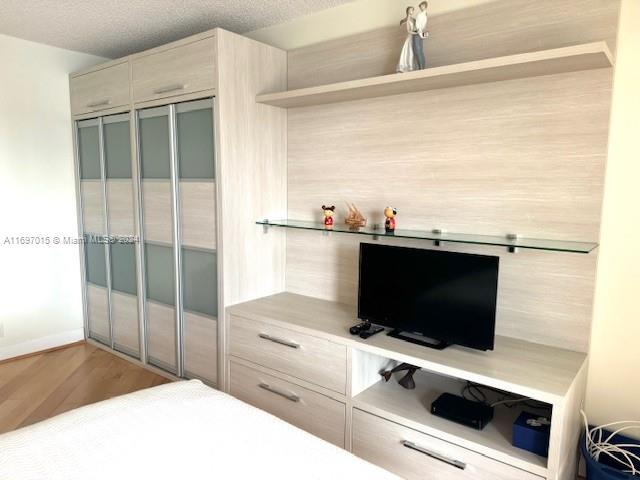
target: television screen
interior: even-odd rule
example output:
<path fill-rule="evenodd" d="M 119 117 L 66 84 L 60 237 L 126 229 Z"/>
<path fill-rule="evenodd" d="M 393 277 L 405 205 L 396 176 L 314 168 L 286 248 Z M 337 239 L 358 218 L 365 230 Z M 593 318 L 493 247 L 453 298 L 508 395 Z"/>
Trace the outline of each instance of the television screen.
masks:
<path fill-rule="evenodd" d="M 445 344 L 457 344 L 481 350 L 492 350 L 494 345 L 499 257 L 361 243 L 360 250 L 358 316 L 363 320 L 399 331 L 426 337 Z"/>

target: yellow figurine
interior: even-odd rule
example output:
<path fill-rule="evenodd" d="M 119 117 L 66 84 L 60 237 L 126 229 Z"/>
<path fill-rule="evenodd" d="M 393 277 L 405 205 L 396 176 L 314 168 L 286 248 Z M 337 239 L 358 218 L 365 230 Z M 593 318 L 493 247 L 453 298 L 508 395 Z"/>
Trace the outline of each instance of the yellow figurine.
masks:
<path fill-rule="evenodd" d="M 388 233 L 394 233 L 396 228 L 396 221 L 397 209 L 393 207 L 387 206 L 384 211 L 385 221 L 385 231 Z"/>

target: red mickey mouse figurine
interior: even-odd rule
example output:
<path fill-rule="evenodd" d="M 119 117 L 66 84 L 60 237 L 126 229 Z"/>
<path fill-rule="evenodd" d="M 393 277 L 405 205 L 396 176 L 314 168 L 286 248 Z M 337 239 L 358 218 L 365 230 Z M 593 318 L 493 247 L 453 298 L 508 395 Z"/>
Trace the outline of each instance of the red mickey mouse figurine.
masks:
<path fill-rule="evenodd" d="M 335 206 L 329 206 L 322 205 L 322 209 L 324 213 L 324 222 L 325 228 L 330 229 L 332 229 L 334 224 L 334 220 L 333 216 L 335 211 Z"/>

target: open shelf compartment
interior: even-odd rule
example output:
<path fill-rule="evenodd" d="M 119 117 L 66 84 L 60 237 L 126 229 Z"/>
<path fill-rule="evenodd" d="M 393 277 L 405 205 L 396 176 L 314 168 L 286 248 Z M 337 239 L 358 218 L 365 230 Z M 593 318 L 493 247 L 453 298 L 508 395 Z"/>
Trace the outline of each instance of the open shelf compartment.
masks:
<path fill-rule="evenodd" d="M 547 476 L 547 459 L 512 445 L 512 425 L 523 410 L 548 416 L 551 411 L 552 405 L 546 413 L 523 406 L 504 407 L 496 405 L 493 420 L 481 431 L 430 414 L 431 403 L 443 393 L 447 392 L 459 395 L 467 381 L 421 370 L 417 371 L 414 376 L 416 387 L 413 391 L 400 386 L 397 381 L 405 372 L 403 372 L 386 382 L 379 376 L 379 371 L 394 366 L 397 362 L 379 357 L 375 361 L 370 354 L 364 354 L 366 358 L 357 358 L 364 353 L 356 351 L 354 360 L 361 375 L 368 376 L 368 382 L 362 377 L 354 383 L 353 407 L 391 421 L 514 466 L 543 477 Z M 365 387 L 370 381 L 375 381 L 372 385 Z M 360 387 L 364 390 L 358 393 Z"/>
<path fill-rule="evenodd" d="M 602 41 L 565 47 L 505 56 L 437 67 L 406 73 L 400 73 L 281 92 L 261 94 L 256 97 L 256 102 L 284 108 L 293 108 L 357 100 L 461 86 L 532 77 L 611 67 L 613 63 L 612 55 L 606 43 Z"/>
<path fill-rule="evenodd" d="M 427 240 L 437 242 L 445 242 L 508 247 L 511 251 L 518 248 L 573 253 L 588 254 L 598 247 L 598 243 L 573 241 L 527 238 L 523 237 L 511 238 L 499 236 L 458 233 L 412 230 L 397 230 L 389 235 L 381 228 L 364 227 L 357 229 L 353 229 L 346 225 L 335 224 L 331 229 L 327 229 L 323 223 L 299 220 L 266 220 L 255 222 L 266 227 L 279 227 L 293 229 L 311 230 L 335 232 L 368 236 Z"/>

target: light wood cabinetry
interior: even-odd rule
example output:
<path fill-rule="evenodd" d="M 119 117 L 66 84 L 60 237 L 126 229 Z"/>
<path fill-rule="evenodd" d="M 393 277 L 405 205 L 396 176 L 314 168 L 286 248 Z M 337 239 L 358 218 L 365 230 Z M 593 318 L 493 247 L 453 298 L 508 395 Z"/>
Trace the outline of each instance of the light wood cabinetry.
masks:
<path fill-rule="evenodd" d="M 175 374 L 177 369 L 176 354 L 175 325 L 175 308 L 158 302 L 147 300 L 146 305 L 147 359 L 152 363 Z"/>
<path fill-rule="evenodd" d="M 142 180 L 142 188 L 143 202 L 145 209 L 143 218 L 144 222 L 145 238 L 147 241 L 160 242 L 168 244 L 172 243 L 172 227 L 171 186 L 169 181 L 157 180 Z"/>
<path fill-rule="evenodd" d="M 300 386 L 277 377 L 245 366 L 232 361 L 230 365 L 231 374 L 230 393 L 244 401 L 269 412 L 315 435 L 340 447 L 345 448 L 345 429 L 346 408 L 345 404 L 309 389 Z"/>
<path fill-rule="evenodd" d="M 229 307 L 230 329 L 229 342 L 230 392 L 317 435 L 318 424 L 305 416 L 296 416 L 291 410 L 300 391 L 308 390 L 346 406 L 345 448 L 406 478 L 533 480 L 573 480 L 575 469 L 575 440 L 580 427 L 576 419 L 584 393 L 586 354 L 497 336 L 494 351 L 482 352 L 454 346 L 438 351 L 380 334 L 365 340 L 349 334 L 349 327 L 358 322 L 355 308 L 348 305 L 287 293 L 283 293 Z M 551 411 L 552 424 L 548 459 L 515 447 L 511 440 L 512 423 L 523 409 L 497 407 L 492 421 L 481 432 L 430 414 L 430 404 L 443 392 L 459 394 L 467 380 L 546 403 Z M 416 389 L 402 389 L 393 378 L 388 384 L 382 380 L 379 372 L 399 362 L 406 362 L 422 368 L 415 375 Z M 344 395 L 328 388 L 325 376 L 331 374 L 347 386 Z M 322 422 L 331 426 L 340 419 L 338 410 L 326 410 Z M 276 387 L 278 400 L 259 391 L 261 382 Z M 324 342 L 330 343 L 337 360 L 322 357 L 328 354 Z M 292 405 L 283 409 L 280 403 Z"/>
<path fill-rule="evenodd" d="M 183 181 L 180 185 L 180 199 L 182 207 L 181 216 L 182 240 L 185 245 L 214 250 L 216 249 L 216 186 L 214 182 Z"/>
<path fill-rule="evenodd" d="M 103 341 L 110 339 L 109 318 L 109 306 L 107 289 L 96 285 L 87 285 L 87 291 L 88 329 L 90 334 Z"/>
<path fill-rule="evenodd" d="M 419 432 L 360 410 L 353 409 L 353 453 L 367 460 L 393 472 L 408 480 L 417 480 L 427 478 L 442 480 L 543 480 L 541 477 L 494 460 L 472 451 Z"/>
<path fill-rule="evenodd" d="M 131 236 L 135 235 L 135 207 L 133 185 L 132 180 L 107 180 L 107 208 L 109 220 L 109 226 L 111 234 L 122 236 Z"/>
<path fill-rule="evenodd" d="M 106 110 L 130 105 L 129 63 L 124 61 L 78 75 L 72 75 L 70 79 L 71 108 L 72 114 L 77 115 Z"/>
<path fill-rule="evenodd" d="M 217 383 L 217 378 L 218 364 L 217 357 L 218 349 L 211 346 L 218 346 L 217 336 L 218 323 L 217 319 L 189 312 L 184 312 L 184 356 L 185 372 L 187 376 L 204 379 L 215 384 Z"/>
<path fill-rule="evenodd" d="M 83 233 L 133 239 L 134 243 L 125 248 L 113 244 L 99 248 L 91 244 L 81 246 L 85 285 L 85 319 L 87 335 L 105 345 L 180 377 L 199 378 L 212 385 L 225 386 L 227 372 L 223 365 L 226 332 L 224 306 L 280 291 L 284 285 L 284 234 L 265 240 L 253 224 L 238 217 L 253 218 L 268 210 L 281 216 L 286 207 L 286 112 L 254 103 L 258 92 L 286 89 L 286 52 L 231 33 L 216 29 L 70 75 L 71 107 L 76 126 L 79 225 Z M 275 256 L 261 254 L 260 245 L 277 252 Z"/>
<path fill-rule="evenodd" d="M 116 348 L 137 357 L 139 356 L 139 328 L 138 305 L 138 300 L 137 296 L 116 291 L 112 291 L 111 296 L 111 316 L 113 327 L 114 343 Z"/>
<path fill-rule="evenodd" d="M 278 327 L 266 322 L 258 322 L 234 316 L 230 326 L 230 354 L 307 381 L 343 394 L 346 394 L 346 347 L 317 337 Z"/>
<path fill-rule="evenodd" d="M 105 234 L 105 224 L 103 202 L 104 204 L 104 194 L 102 182 L 93 180 L 83 180 L 80 187 L 81 191 L 83 210 L 84 231 L 97 234 Z"/>
<path fill-rule="evenodd" d="M 177 45 L 169 45 L 133 56 L 131 63 L 133 84 L 133 101 L 137 103 L 215 89 L 216 79 L 215 52 L 215 35 L 189 43 L 181 42 Z"/>

